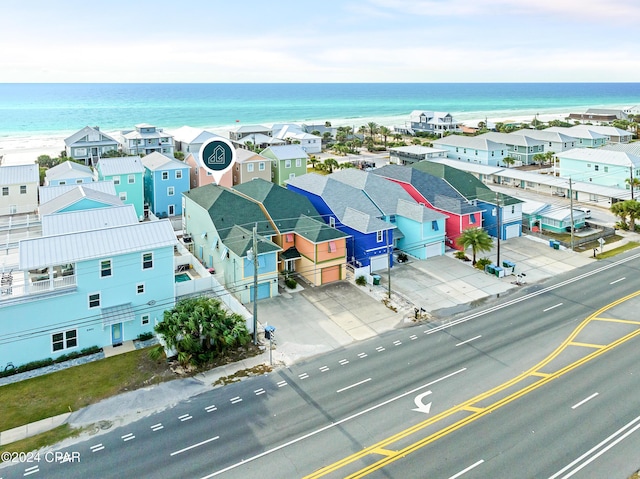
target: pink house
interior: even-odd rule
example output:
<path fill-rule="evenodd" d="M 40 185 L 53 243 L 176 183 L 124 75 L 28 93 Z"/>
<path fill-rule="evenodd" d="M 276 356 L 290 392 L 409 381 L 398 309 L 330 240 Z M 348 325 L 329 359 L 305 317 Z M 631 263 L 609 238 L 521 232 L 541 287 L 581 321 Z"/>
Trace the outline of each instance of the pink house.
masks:
<path fill-rule="evenodd" d="M 188 154 L 185 159 L 185 163 L 191 166 L 190 173 L 190 187 L 191 189 L 215 183 L 213 176 L 208 170 L 204 168 L 200 162 L 199 154 L 194 152 Z M 233 187 L 233 172 L 231 169 L 222 176 L 218 186 Z"/>

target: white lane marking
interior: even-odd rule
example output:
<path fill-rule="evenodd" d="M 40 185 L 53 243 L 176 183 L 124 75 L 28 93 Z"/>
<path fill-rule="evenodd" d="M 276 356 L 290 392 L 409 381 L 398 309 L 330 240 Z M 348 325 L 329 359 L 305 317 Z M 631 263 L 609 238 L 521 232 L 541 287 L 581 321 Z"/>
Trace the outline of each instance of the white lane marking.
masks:
<path fill-rule="evenodd" d="M 182 453 L 186 451 L 200 446 L 205 444 L 216 440 L 219 439 L 219 436 L 216 436 L 201 442 L 193 445 L 171 453 L 170 456 L 174 456 L 178 454 Z"/>
<path fill-rule="evenodd" d="M 185 414 L 181 416 L 179 416 L 180 421 L 184 422 L 185 421 L 192 419 L 192 416 L 189 414 Z"/>
<path fill-rule="evenodd" d="M 402 344 L 402 342 L 401 341 L 397 340 L 392 343 L 396 346 L 398 346 Z"/>
<path fill-rule="evenodd" d="M 37 465 L 25 469 L 23 476 L 26 476 L 39 472 L 39 466 Z"/>
<path fill-rule="evenodd" d="M 359 353 L 358 356 L 360 358 L 366 358 L 368 355 L 366 353 L 362 352 L 363 353 Z"/>
<path fill-rule="evenodd" d="M 165 427 L 160 423 L 150 426 L 151 430 L 155 432 L 159 430 L 161 430 Z"/>
<path fill-rule="evenodd" d="M 591 449 L 549 478 L 550 479 L 555 479 L 581 461 L 609 441 L 640 420 L 640 415 L 602 441 Z M 594 455 L 567 475 L 562 476 L 563 478 L 569 478 L 593 461 L 640 428 L 640 424 L 636 424 L 633 428 L 625 433 L 610 444 Z"/>
<path fill-rule="evenodd" d="M 287 385 L 288 383 L 286 381 L 282 380 L 277 383 L 277 385 L 279 388 Z"/>
<path fill-rule="evenodd" d="M 481 459 L 475 463 L 470 466 L 469 466 L 456 474 L 450 477 L 449 479 L 456 479 L 484 462 L 485 461 Z"/>
<path fill-rule="evenodd" d="M 330 368 L 326 366 L 323 366 L 318 369 L 322 372 L 325 372 L 330 370 Z"/>
<path fill-rule="evenodd" d="M 309 378 L 309 375 L 307 373 L 303 373 L 298 375 L 301 380 Z"/>
<path fill-rule="evenodd" d="M 579 407 L 590 400 L 597 396 L 600 393 L 596 392 L 595 393 L 579 402 L 570 408 L 575 409 Z"/>
<path fill-rule="evenodd" d="M 546 312 L 556 308 L 562 305 L 563 305 L 563 303 L 559 303 L 555 305 L 547 308 L 542 311 L 545 312 Z"/>
<path fill-rule="evenodd" d="M 94 445 L 90 447 L 90 450 L 93 452 L 97 452 L 105 449 L 102 443 L 101 443 Z"/>
<path fill-rule="evenodd" d="M 259 388 L 261 389 L 254 390 L 254 393 L 257 395 L 255 396 L 261 395 L 266 393 L 266 392 L 263 388 Z"/>
<path fill-rule="evenodd" d="M 412 340 L 416 340 L 418 337 L 415 335 L 411 335 L 410 338 Z"/>
<path fill-rule="evenodd" d="M 238 396 L 238 397 L 231 398 L 230 401 L 232 404 L 236 404 L 237 403 L 242 402 L 242 398 Z"/>
<path fill-rule="evenodd" d="M 463 345 L 472 341 L 478 339 L 482 337 L 482 335 L 477 335 L 479 336 L 474 337 L 456 344 L 456 347 Z"/>
<path fill-rule="evenodd" d="M 135 435 L 131 434 L 133 433 L 129 433 L 120 437 L 126 442 L 127 441 L 134 439 L 135 439 Z"/>
<path fill-rule="evenodd" d="M 339 364 L 344 366 L 345 365 L 349 363 L 350 362 L 346 359 L 343 359 L 339 361 Z"/>
<path fill-rule="evenodd" d="M 208 412 L 212 412 L 217 410 L 217 408 L 215 405 L 212 405 L 205 407 L 205 409 Z"/>
<path fill-rule="evenodd" d="M 626 277 L 621 277 L 623 278 L 620 278 L 609 283 L 611 285 L 615 284 L 626 279 Z"/>
<path fill-rule="evenodd" d="M 376 350 L 376 351 L 381 352 L 382 352 L 386 350 L 385 348 L 380 346 L 381 347 L 377 347 Z"/>
<path fill-rule="evenodd" d="M 431 334 L 471 320 L 527 300 L 581 280 L 588 277 L 599 274 L 604 271 L 636 259 L 640 257 L 640 252 L 626 258 L 613 262 L 589 272 L 581 274 L 561 282 L 541 289 L 517 298 L 469 315 L 465 317 L 449 322 L 425 331 L 425 334 Z"/>
<path fill-rule="evenodd" d="M 340 389 L 335 392 L 338 393 L 339 393 L 352 388 L 355 387 L 356 387 L 369 381 L 371 381 L 372 378 L 368 378 L 364 380 L 363 380 L 348 386 Z"/>
<path fill-rule="evenodd" d="M 209 479 L 218 476 L 236 468 L 285 448 L 321 433 L 327 430 L 338 426 L 344 423 L 382 407 L 390 403 L 405 397 L 425 388 L 466 371 L 467 368 L 462 368 L 442 377 L 401 394 L 340 420 L 330 424 L 285 443 L 243 460 L 242 461 L 203 477 L 200 479 Z"/>

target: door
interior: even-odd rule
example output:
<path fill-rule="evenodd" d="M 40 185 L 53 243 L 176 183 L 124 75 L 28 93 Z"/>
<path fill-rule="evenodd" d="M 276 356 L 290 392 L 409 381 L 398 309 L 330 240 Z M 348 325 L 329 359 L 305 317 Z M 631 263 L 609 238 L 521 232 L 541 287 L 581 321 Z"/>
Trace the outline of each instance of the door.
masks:
<path fill-rule="evenodd" d="M 340 280 L 340 265 L 336 265 L 329 267 L 323 268 L 321 271 L 321 283 L 324 284 Z"/>
<path fill-rule="evenodd" d="M 443 244 L 440 242 L 436 242 L 438 243 L 433 243 L 425 246 L 425 258 L 429 258 L 437 256 L 441 256 L 443 253 Z"/>
<path fill-rule="evenodd" d="M 504 240 L 511 238 L 520 236 L 520 228 L 518 224 L 512 224 L 514 225 L 510 225 L 506 226 L 505 231 L 505 235 Z"/>
<path fill-rule="evenodd" d="M 271 287 L 269 282 L 265 282 L 258 285 L 258 300 L 263 299 L 267 299 L 270 297 Z M 255 288 L 251 284 L 250 293 L 250 300 L 252 303 L 254 296 Z"/>
<path fill-rule="evenodd" d="M 370 271 L 373 272 L 388 268 L 388 256 L 386 253 L 378 256 L 371 257 L 370 262 Z"/>
<path fill-rule="evenodd" d="M 122 323 L 117 323 L 112 325 L 111 329 L 112 345 L 114 346 L 121 345 L 122 343 Z"/>
<path fill-rule="evenodd" d="M 175 205 L 168 205 L 168 216 L 174 216 L 175 214 Z"/>

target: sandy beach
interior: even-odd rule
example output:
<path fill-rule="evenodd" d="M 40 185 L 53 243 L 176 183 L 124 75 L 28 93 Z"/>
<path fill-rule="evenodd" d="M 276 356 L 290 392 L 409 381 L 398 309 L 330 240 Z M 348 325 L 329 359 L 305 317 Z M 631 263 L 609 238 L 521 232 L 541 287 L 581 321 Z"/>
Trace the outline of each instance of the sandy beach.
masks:
<path fill-rule="evenodd" d="M 2 165 L 17 165 L 34 163 L 40 155 L 58 156 L 65 148 L 64 140 L 68 136 L 36 136 L 32 137 L 21 137 L 0 139 L 0 156 L 2 160 Z M 370 122 L 375 122 L 382 126 L 390 127 L 402 125 L 409 121 L 409 114 L 405 116 L 379 118 L 329 119 L 333 127 L 346 126 L 352 126 L 357 130 L 361 125 L 365 125 Z M 494 123 L 503 122 L 531 122 L 535 115 L 516 114 L 512 116 L 498 117 L 487 116 L 487 120 Z M 538 121 L 546 122 L 557 120 L 563 120 L 569 115 L 565 113 L 559 113 L 537 114 Z M 228 137 L 228 131 L 238 127 L 238 125 L 225 127 L 203 128 L 221 136 Z M 486 120 L 484 118 L 462 118 L 454 116 L 457 120 L 470 125 Z M 106 131 L 110 136 L 117 137 L 119 133 Z M 167 132 L 172 133 L 172 129 L 166 129 Z M 270 122 L 264 126 L 272 126 Z M 318 121 L 315 123 L 325 123 Z"/>

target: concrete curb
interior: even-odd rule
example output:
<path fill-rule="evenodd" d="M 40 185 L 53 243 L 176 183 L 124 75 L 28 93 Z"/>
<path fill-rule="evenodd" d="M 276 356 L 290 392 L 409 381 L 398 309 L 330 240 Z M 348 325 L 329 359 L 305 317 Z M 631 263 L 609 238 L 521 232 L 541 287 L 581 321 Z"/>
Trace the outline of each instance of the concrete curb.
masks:
<path fill-rule="evenodd" d="M 53 417 L 47 418 L 25 425 L 21 426 L 5 431 L 0 432 L 0 446 L 6 445 L 18 441 L 47 431 L 55 428 L 65 423 L 71 414 L 72 413 L 65 413 Z"/>

